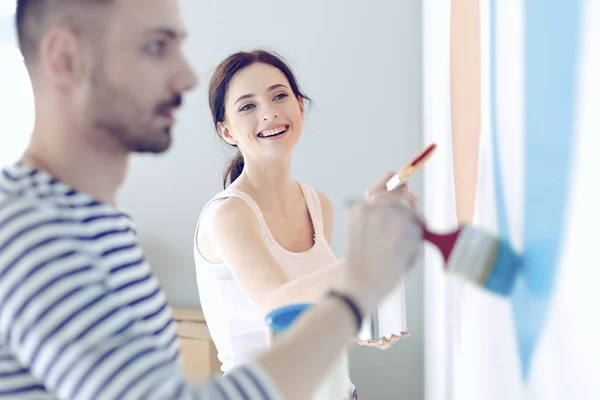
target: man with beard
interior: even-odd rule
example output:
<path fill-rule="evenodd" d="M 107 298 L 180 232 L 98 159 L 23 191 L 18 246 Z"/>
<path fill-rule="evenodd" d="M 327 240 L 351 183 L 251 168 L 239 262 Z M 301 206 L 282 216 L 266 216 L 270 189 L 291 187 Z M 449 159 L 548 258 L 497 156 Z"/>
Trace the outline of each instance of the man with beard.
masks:
<path fill-rule="evenodd" d="M 411 265 L 422 234 L 409 211 L 401 206 L 402 193 L 385 193 L 385 177 L 368 192 L 374 200 L 351 207 L 348 234 L 348 254 L 343 281 L 266 354 L 223 377 L 198 386 L 185 381 L 180 369 L 175 327 L 164 294 L 143 255 L 132 220 L 117 208 L 115 199 L 132 153 L 160 153 L 169 149 L 175 110 L 182 105 L 182 96 L 196 86 L 197 81 L 180 48 L 185 35 L 176 0 L 18 0 L 17 23 L 20 46 L 34 89 L 36 120 L 30 143 L 20 162 L 3 169 L 0 178 L 0 398 L 73 399 L 307 399 L 342 349 L 358 331 L 363 314 L 371 312 Z"/>

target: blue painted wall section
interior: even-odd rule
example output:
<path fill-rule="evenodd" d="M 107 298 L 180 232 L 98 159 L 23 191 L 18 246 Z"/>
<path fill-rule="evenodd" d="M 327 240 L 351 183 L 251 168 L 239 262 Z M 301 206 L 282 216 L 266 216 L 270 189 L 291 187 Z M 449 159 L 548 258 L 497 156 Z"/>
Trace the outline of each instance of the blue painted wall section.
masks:
<path fill-rule="evenodd" d="M 532 360 L 547 317 L 562 245 L 568 195 L 576 102 L 577 72 L 579 58 L 580 0 L 525 0 L 524 5 L 525 59 L 525 161 L 524 236 L 524 261 L 522 274 L 518 279 L 511 297 L 523 377 L 527 381 Z M 498 131 L 497 116 L 497 95 L 496 0 L 490 0 L 491 22 L 490 42 L 491 62 L 491 114 L 498 225 L 501 237 L 508 238 L 509 221 L 507 217 L 505 197 L 512 195 L 503 188 L 498 143 L 503 133 Z"/>

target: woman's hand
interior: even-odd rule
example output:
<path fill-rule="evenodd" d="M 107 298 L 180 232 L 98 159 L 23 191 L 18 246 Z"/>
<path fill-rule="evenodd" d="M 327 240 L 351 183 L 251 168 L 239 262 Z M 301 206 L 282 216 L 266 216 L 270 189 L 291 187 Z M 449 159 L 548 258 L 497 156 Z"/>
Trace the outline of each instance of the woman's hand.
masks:
<path fill-rule="evenodd" d="M 387 190 L 386 183 L 391 178 L 397 173 L 393 171 L 389 171 L 382 177 L 378 180 L 369 188 L 365 192 L 365 196 L 368 201 L 371 201 L 381 196 L 385 196 L 390 194 L 391 192 Z M 408 190 L 408 184 L 406 183 L 391 191 L 397 195 L 401 195 L 405 199 L 412 210 L 417 210 L 419 201 L 420 199 L 415 195 Z"/>
<path fill-rule="evenodd" d="M 389 338 L 383 337 L 378 340 L 366 340 L 358 339 L 353 342 L 361 346 L 372 347 L 377 348 L 381 350 L 387 350 L 399 341 L 410 336 L 410 333 L 406 332 L 402 332 L 398 335 L 394 334 Z"/>

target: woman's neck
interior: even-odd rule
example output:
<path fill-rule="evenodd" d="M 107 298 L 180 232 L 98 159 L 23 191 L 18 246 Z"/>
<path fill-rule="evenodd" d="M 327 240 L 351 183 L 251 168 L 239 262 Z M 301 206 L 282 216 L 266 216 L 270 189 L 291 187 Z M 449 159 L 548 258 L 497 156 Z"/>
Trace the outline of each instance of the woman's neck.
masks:
<path fill-rule="evenodd" d="M 245 165 L 242 173 L 233 186 L 249 193 L 260 206 L 262 210 L 268 212 L 285 213 L 289 208 L 290 203 L 294 201 L 294 196 L 297 192 L 298 187 L 297 183 L 291 180 L 290 168 L 291 160 L 276 160 L 269 162 L 262 162 L 259 164 L 250 162 Z"/>

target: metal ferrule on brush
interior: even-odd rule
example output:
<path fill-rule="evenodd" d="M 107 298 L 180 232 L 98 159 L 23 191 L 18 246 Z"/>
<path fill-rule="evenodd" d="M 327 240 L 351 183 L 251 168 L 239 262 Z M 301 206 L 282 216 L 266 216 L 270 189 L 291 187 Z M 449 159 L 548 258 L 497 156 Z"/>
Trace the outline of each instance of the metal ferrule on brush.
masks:
<path fill-rule="evenodd" d="M 462 228 L 458 237 L 456 243 L 447 263 L 447 270 L 452 273 L 462 277 L 481 286 L 485 285 L 495 263 L 499 244 L 497 239 L 492 235 L 486 233 L 467 225 Z"/>
<path fill-rule="evenodd" d="M 401 174 L 396 174 L 386 182 L 386 187 L 388 191 L 390 191 L 394 190 L 399 187 L 405 183 L 408 180 L 401 176 Z"/>

